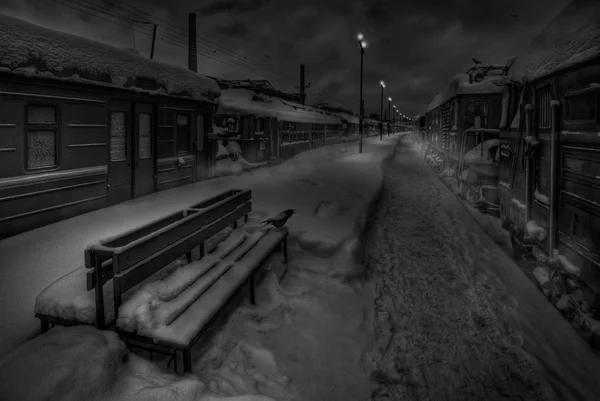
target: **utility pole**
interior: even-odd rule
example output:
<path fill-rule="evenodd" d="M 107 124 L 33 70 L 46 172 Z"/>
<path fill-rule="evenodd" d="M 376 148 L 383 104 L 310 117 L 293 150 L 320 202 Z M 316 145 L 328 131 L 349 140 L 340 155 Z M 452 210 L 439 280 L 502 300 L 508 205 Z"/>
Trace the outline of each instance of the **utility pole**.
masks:
<path fill-rule="evenodd" d="M 197 54 L 196 31 L 196 13 L 189 13 L 189 26 L 188 49 L 188 69 L 194 72 L 197 72 Z"/>
<path fill-rule="evenodd" d="M 155 45 L 157 28 L 157 24 L 154 24 L 152 38 L 152 43 L 151 48 L 150 59 L 153 59 L 155 49 Z"/>
<path fill-rule="evenodd" d="M 306 97 L 305 88 L 305 65 L 301 63 L 300 68 L 300 102 L 303 106 L 305 103 L 305 95 Z"/>

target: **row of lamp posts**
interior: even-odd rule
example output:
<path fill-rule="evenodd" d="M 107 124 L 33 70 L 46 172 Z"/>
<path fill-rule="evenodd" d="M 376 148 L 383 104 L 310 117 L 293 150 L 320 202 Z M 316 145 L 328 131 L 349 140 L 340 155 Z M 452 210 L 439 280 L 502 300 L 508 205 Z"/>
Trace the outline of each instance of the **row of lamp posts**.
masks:
<path fill-rule="evenodd" d="M 358 32 L 357 39 L 360 49 L 361 58 L 360 67 L 360 94 L 359 117 L 359 133 L 360 137 L 359 146 L 359 153 L 362 153 L 363 143 L 363 124 L 364 110 L 363 87 L 363 75 L 364 55 L 367 43 L 363 34 Z M 396 106 L 391 104 L 392 98 L 388 96 L 388 121 L 392 121 L 394 126 L 397 120 L 399 121 L 401 127 L 405 120 L 413 121 L 411 119 L 401 113 L 397 110 Z M 382 140 L 383 134 L 383 93 L 386 86 L 383 80 L 380 82 L 381 90 L 380 119 L 380 140 Z M 394 117 L 391 116 L 391 107 L 394 107 Z M 390 129 L 388 126 L 388 137 L 390 134 Z"/>

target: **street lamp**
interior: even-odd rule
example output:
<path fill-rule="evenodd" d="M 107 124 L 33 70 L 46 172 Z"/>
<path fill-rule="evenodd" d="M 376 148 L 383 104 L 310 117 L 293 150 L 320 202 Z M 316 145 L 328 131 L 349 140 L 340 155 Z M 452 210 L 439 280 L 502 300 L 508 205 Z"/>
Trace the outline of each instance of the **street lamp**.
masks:
<path fill-rule="evenodd" d="M 392 124 L 393 130 L 395 133 L 396 125 L 396 115 L 398 111 L 395 105 L 392 105 L 392 106 L 394 109 L 394 114 L 392 120 Z M 389 133 L 388 134 L 389 136 Z"/>
<path fill-rule="evenodd" d="M 392 115 L 390 113 L 390 107 L 392 103 L 392 98 L 390 97 L 388 97 L 388 116 Z M 388 125 L 388 136 L 390 136 L 390 128 Z"/>
<path fill-rule="evenodd" d="M 359 147 L 359 153 L 362 153 L 363 141 L 363 118 L 364 112 L 363 89 L 363 62 L 365 50 L 367 43 L 362 33 L 357 33 L 357 40 L 360 47 L 361 54 L 360 69 L 360 94 L 359 117 L 359 132 L 360 136 Z"/>
<path fill-rule="evenodd" d="M 382 141 L 383 127 L 383 93 L 385 86 L 384 80 L 380 82 L 381 89 L 381 93 L 380 112 L 380 141 Z"/>

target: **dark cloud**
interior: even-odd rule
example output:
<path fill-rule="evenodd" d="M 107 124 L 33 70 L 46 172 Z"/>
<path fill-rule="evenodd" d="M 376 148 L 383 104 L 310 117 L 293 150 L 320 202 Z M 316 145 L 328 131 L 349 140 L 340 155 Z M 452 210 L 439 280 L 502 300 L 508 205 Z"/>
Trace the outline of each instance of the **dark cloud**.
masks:
<path fill-rule="evenodd" d="M 216 1 L 202 8 L 198 12 L 203 16 L 210 16 L 221 13 L 242 12 L 254 11 L 260 8 L 271 0 L 224 0 L 222 1 Z"/>
<path fill-rule="evenodd" d="M 364 63 L 364 97 L 367 110 L 378 111 L 380 99 L 379 80 L 386 81 L 385 97 L 391 96 L 399 109 L 406 114 L 414 115 L 439 91 L 444 90 L 452 76 L 469 69 L 473 57 L 489 63 L 503 63 L 508 57 L 522 52 L 523 48 L 568 1 L 564 0 L 401 0 L 304 0 L 300 2 L 257 0 L 218 0 L 199 6 L 196 0 L 132 0 L 126 5 L 114 2 L 114 13 L 130 5 L 156 16 L 181 30 L 181 43 L 187 43 L 187 12 L 198 12 L 198 34 L 207 46 L 199 46 L 199 70 L 208 75 L 224 77 L 267 79 L 282 90 L 291 91 L 299 84 L 299 64 L 306 64 L 307 82 L 312 82 L 309 94 L 311 101 L 321 92 L 320 101 L 335 102 L 358 111 L 360 54 L 356 39 L 356 32 L 364 32 L 368 42 Z M 43 0 L 3 0 L 0 9 L 10 8 L 20 16 L 29 15 L 36 22 L 49 24 L 66 31 L 125 47 L 132 47 L 131 30 L 116 27 L 103 20 L 90 18 L 87 22 L 73 9 Z M 159 40 L 156 51 L 156 59 L 187 66 L 186 45 L 178 48 Z M 150 37 L 138 32 L 135 45 L 144 51 L 149 48 Z M 228 55 L 220 50 L 212 54 L 217 45 L 242 56 L 232 63 Z M 166 32 L 164 24 L 159 26 L 159 37 Z M 251 60 L 263 65 L 251 67 Z M 99 4 L 106 0 L 95 0 Z"/>
<path fill-rule="evenodd" d="M 248 26 L 242 22 L 238 21 L 235 21 L 228 24 L 216 27 L 214 31 L 217 34 L 221 34 L 236 38 L 245 36 L 248 32 Z"/>

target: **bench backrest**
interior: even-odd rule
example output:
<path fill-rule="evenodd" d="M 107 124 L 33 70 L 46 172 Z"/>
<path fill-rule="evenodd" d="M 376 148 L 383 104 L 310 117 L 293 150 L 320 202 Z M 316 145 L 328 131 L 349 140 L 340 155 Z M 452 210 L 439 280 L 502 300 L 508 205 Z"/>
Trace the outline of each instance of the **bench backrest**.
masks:
<path fill-rule="evenodd" d="M 96 323 L 98 328 L 102 328 L 111 322 L 105 322 L 103 292 L 100 288 L 112 278 L 115 318 L 117 318 L 123 294 L 160 270 L 170 263 L 224 229 L 250 213 L 251 209 L 251 190 L 236 190 L 223 193 L 193 206 L 204 208 L 188 208 L 138 228 L 89 246 L 85 250 L 85 264 L 90 270 L 87 274 L 87 291 L 96 290 Z"/>

